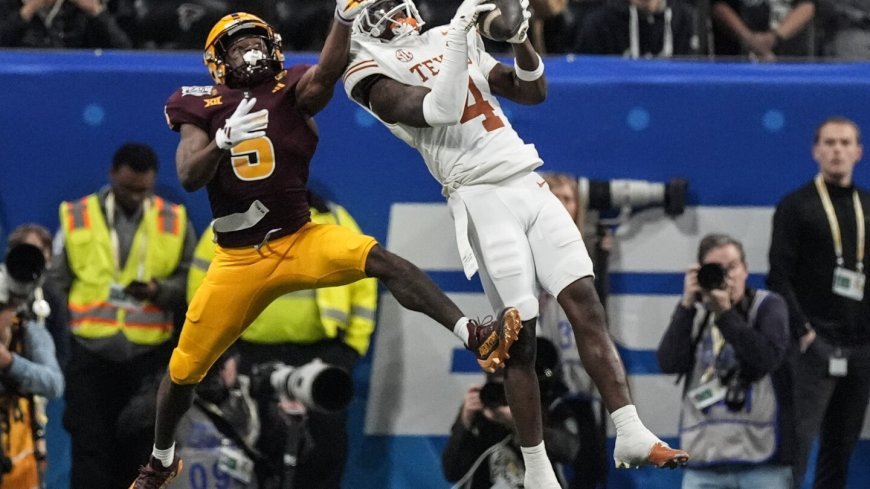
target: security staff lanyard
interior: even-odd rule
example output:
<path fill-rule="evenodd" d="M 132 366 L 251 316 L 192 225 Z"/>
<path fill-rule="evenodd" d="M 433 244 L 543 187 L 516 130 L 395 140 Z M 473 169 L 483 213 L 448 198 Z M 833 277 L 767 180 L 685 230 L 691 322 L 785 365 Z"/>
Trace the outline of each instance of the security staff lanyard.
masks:
<path fill-rule="evenodd" d="M 856 248 L 856 271 L 847 269 L 844 262 L 842 237 L 836 214 L 828 191 L 821 174 L 815 177 L 814 182 L 820 197 L 831 230 L 837 266 L 834 273 L 832 290 L 835 294 L 859 301 L 863 300 L 865 279 L 864 268 L 865 235 L 866 231 L 863 210 L 857 190 L 853 190 L 852 196 L 856 222 L 857 243 Z"/>
<path fill-rule="evenodd" d="M 107 218 L 107 223 L 110 231 L 111 247 L 113 258 L 116 266 L 115 273 L 116 283 L 119 278 L 124 266 L 120 258 L 120 241 L 114 224 L 115 218 L 115 198 L 113 193 L 109 191 L 105 202 Z M 145 264 L 147 249 L 147 244 L 148 232 L 143 234 L 140 244 L 136 272 L 137 280 L 141 281 L 144 277 L 145 273 Z M 143 220 L 150 208 L 151 199 L 145 199 L 142 205 Z"/>

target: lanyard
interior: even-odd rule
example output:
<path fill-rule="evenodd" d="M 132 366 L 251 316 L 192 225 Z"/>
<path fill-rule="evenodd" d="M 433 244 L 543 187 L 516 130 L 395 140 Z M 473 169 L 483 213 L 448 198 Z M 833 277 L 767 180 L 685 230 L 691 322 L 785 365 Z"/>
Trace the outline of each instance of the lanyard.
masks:
<path fill-rule="evenodd" d="M 820 197 L 831 231 L 838 266 L 844 267 L 842 238 L 836 214 L 829 194 L 821 174 L 819 174 L 815 177 L 814 182 Z M 864 267 L 865 229 L 865 225 L 863 209 L 858 194 L 857 190 L 853 190 L 853 203 L 856 220 L 857 239 L 856 260 L 856 265 L 857 271 L 862 272 Z"/>
<path fill-rule="evenodd" d="M 105 202 L 107 218 L 107 223 L 110 231 L 111 249 L 114 261 L 116 266 L 115 270 L 116 280 L 119 279 L 123 266 L 120 259 L 120 243 L 118 235 L 114 225 L 115 219 L 115 198 L 113 192 L 109 192 L 106 198 Z M 147 249 L 148 233 L 147 226 L 143 234 L 140 243 L 136 273 L 137 273 L 137 280 L 143 280 L 145 273 L 145 264 Z M 151 200 L 150 198 L 144 201 L 142 205 L 142 219 L 145 219 L 150 208 Z"/>

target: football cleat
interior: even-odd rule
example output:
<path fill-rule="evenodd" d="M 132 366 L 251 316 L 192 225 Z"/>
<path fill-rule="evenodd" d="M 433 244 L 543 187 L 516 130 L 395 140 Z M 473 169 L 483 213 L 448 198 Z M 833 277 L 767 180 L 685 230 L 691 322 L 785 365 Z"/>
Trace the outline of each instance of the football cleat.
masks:
<path fill-rule="evenodd" d="M 172 464 L 168 467 L 164 467 L 161 462 L 152 456 L 147 464 L 140 467 L 138 476 L 134 482 L 130 485 L 129 489 L 165 489 L 171 480 L 181 473 L 183 466 L 182 460 L 176 456 Z"/>
<path fill-rule="evenodd" d="M 671 469 L 686 465 L 690 457 L 686 451 L 671 448 L 664 442 L 657 440 L 650 445 L 639 441 L 625 443 L 618 435 L 614 452 L 614 460 L 616 467 L 620 469 L 631 468 L 638 468 L 642 466 L 652 465 L 661 468 L 667 468 Z M 649 449 L 643 449 L 646 445 Z"/>
<path fill-rule="evenodd" d="M 476 320 L 470 320 L 467 326 L 469 335 L 467 348 L 474 353 L 480 366 L 484 371 L 492 373 L 499 368 L 504 368 L 506 359 L 510 358 L 509 350 L 513 343 L 517 341 L 519 333 L 522 328 L 522 322 L 518 310 L 512 306 L 501 311 L 495 321 L 486 321 L 482 323 Z"/>

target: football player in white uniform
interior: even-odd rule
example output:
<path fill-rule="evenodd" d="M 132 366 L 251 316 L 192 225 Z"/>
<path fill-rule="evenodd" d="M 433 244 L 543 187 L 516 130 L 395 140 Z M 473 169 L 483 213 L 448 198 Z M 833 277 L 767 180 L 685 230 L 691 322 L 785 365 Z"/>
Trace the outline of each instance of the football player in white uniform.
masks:
<path fill-rule="evenodd" d="M 511 348 L 506 381 L 507 397 L 517 426 L 526 467 L 525 488 L 559 488 L 544 450 L 537 379 L 534 370 L 535 347 L 534 326 L 538 311 L 538 286 L 555 296 L 571 321 L 582 360 L 600 391 L 617 429 L 614 459 L 618 468 L 652 464 L 664 468 L 687 463 L 688 453 L 668 447 L 643 425 L 631 400 L 624 368 L 606 328 L 604 310 L 593 286 L 592 264 L 579 232 L 559 200 L 549 190 L 544 180 L 534 170 L 543 163 L 533 145 L 525 143 L 513 130 L 495 95 L 523 104 L 543 103 L 547 88 L 543 62 L 527 39 L 529 0 L 521 0 L 525 20 L 511 40 L 515 57 L 513 66 L 501 64 L 485 51 L 475 24 L 477 15 L 496 7 L 481 0 L 464 0 L 449 24 L 420 33 L 423 22 L 412 0 L 376 0 L 359 14 L 353 25 L 350 62 L 343 77 L 347 95 L 382 122 L 392 133 L 419 151 L 432 174 L 441 184 L 455 222 L 458 249 L 468 278 L 479 270 L 485 291 L 495 311 L 509 304 L 517 306 L 524 324 L 518 341 Z"/>

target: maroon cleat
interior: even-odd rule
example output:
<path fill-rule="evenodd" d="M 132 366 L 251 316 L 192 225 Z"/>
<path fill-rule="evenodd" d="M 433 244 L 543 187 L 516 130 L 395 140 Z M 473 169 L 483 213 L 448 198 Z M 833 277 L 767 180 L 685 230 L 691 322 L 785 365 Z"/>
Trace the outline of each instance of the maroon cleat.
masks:
<path fill-rule="evenodd" d="M 512 306 L 501 311 L 495 320 L 481 323 L 476 320 L 470 320 L 467 326 L 469 335 L 467 348 L 474 353 L 480 366 L 487 372 L 491 373 L 500 368 L 504 368 L 506 360 L 510 357 L 509 350 L 513 343 L 517 341 L 519 333 L 522 328 L 522 322 L 518 310 Z"/>
<path fill-rule="evenodd" d="M 140 467 L 138 476 L 134 482 L 130 485 L 129 489 L 165 489 L 171 480 L 181 473 L 183 465 L 182 460 L 176 456 L 172 464 L 168 467 L 163 467 L 162 463 L 152 456 L 147 464 Z"/>

